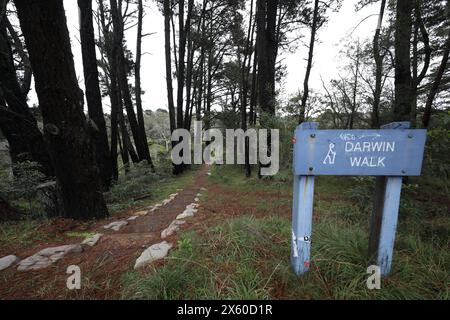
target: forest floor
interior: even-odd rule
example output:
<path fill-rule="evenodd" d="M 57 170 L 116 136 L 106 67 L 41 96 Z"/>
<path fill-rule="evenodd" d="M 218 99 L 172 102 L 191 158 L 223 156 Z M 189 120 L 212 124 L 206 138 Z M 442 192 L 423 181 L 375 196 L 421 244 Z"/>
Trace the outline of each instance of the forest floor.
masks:
<path fill-rule="evenodd" d="M 110 222 L 131 217 L 145 207 L 132 208 L 116 214 L 108 220 L 79 224 L 72 221 L 58 220 L 41 227 L 38 234 L 46 235 L 41 239 L 34 237 L 32 242 L 23 240 L 19 231 L 6 243 L 0 244 L 0 257 L 12 253 L 24 258 L 46 247 L 79 242 L 96 232 L 104 234 L 97 245 L 79 254 L 69 254 L 46 270 L 21 272 L 13 268 L 0 271 L 0 299 L 271 299 L 386 299 L 393 298 L 450 299 L 450 202 L 448 196 L 434 190 L 418 192 L 415 188 L 405 188 L 401 210 L 392 275 L 383 281 L 381 290 L 369 291 L 366 286 L 368 261 L 367 252 L 367 219 L 370 212 L 371 180 L 365 181 L 348 178 L 321 177 L 317 179 L 315 199 L 311 272 L 306 276 L 298 279 L 290 269 L 290 232 L 292 184 L 289 172 L 282 172 L 272 179 L 245 178 L 240 168 L 226 167 L 205 167 L 187 172 L 183 184 L 177 183 L 178 195 L 172 202 L 145 216 L 139 218 L 117 232 L 103 230 L 102 226 Z M 202 193 L 198 212 L 183 225 L 180 231 L 166 240 L 174 245 L 166 258 L 136 272 L 133 267 L 137 257 L 150 245 L 161 242 L 161 233 L 194 199 L 199 192 Z M 70 291 L 66 287 L 66 268 L 71 265 L 78 265 L 82 273 L 82 289 Z M 166 187 L 166 197 L 177 190 Z M 26 233 L 34 232 L 32 224 Z"/>
<path fill-rule="evenodd" d="M 79 253 L 69 254 L 59 261 L 46 269 L 33 271 L 18 271 L 12 267 L 0 272 L 0 299 L 116 299 L 121 297 L 121 278 L 124 273 L 133 267 L 136 260 L 145 249 L 153 244 L 161 243 L 161 232 L 180 214 L 185 210 L 186 206 L 192 203 L 202 187 L 206 184 L 208 167 L 204 167 L 199 170 L 187 173 L 183 182 L 187 184 L 183 189 L 174 189 L 178 184 L 165 189 L 167 193 L 179 192 L 173 201 L 144 216 L 139 217 L 118 231 L 106 230 L 102 227 L 114 221 L 122 221 L 134 216 L 135 213 L 148 211 L 149 206 L 144 207 L 140 206 L 131 208 L 114 214 L 108 219 L 93 222 L 81 223 L 72 220 L 54 219 L 47 224 L 39 225 L 38 236 L 28 234 L 35 232 L 33 222 L 30 226 L 23 223 L 19 224 L 22 229 L 17 231 L 10 237 L 0 245 L 0 257 L 12 254 L 24 259 L 45 248 L 79 243 L 90 236 L 99 233 L 103 234 L 98 244 Z M 68 276 L 66 270 L 69 265 L 75 265 L 80 267 L 82 274 L 82 290 L 67 290 L 66 283 Z M 170 236 L 165 241 L 176 244 L 176 236 Z M 189 220 L 182 228 L 189 228 L 191 224 Z M 21 237 L 31 237 L 25 242 Z"/>

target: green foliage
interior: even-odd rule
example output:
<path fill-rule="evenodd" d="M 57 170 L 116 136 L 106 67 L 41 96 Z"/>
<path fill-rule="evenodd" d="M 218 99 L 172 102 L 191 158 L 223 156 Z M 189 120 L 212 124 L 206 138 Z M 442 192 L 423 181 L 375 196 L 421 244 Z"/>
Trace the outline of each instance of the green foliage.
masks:
<path fill-rule="evenodd" d="M 279 135 L 280 157 L 279 161 L 280 165 L 280 169 L 290 168 L 292 163 L 293 155 L 293 147 L 292 140 L 294 132 L 298 124 L 298 119 L 295 117 L 285 117 L 275 116 L 267 114 L 262 114 L 260 121 L 260 128 L 279 129 Z"/>
<path fill-rule="evenodd" d="M 192 181 L 193 177 L 193 171 L 188 170 L 182 175 L 176 177 L 172 175 L 172 164 L 170 160 L 161 158 L 157 163 L 156 168 L 156 172 L 152 172 L 149 166 L 143 163 L 131 166 L 128 173 L 120 176 L 119 180 L 113 186 L 109 192 L 105 193 L 105 198 L 107 202 L 110 212 L 114 212 L 133 207 L 147 206 L 155 202 L 166 198 L 168 194 L 175 193 L 176 191 Z M 190 169 L 195 169 L 194 166 Z"/>
<path fill-rule="evenodd" d="M 425 157 L 425 173 L 441 181 L 448 188 L 450 181 L 450 138 L 450 112 L 448 112 L 436 117 L 437 126 L 428 131 L 428 134 Z"/>
<path fill-rule="evenodd" d="M 40 170 L 40 166 L 38 163 L 30 161 L 24 161 L 12 165 L 12 169 L 15 175 L 12 178 L 3 180 L 0 184 L 0 194 L 10 201 L 26 210 L 30 218 L 31 217 L 43 216 L 43 209 L 38 197 L 39 193 L 38 186 L 45 181 L 45 175 Z"/>
<path fill-rule="evenodd" d="M 49 237 L 48 233 L 43 232 L 41 227 L 45 225 L 48 221 L 43 221 L 39 222 L 36 220 L 24 220 L 26 221 L 4 223 L 0 224 L 0 250 L 7 246 L 28 246 L 37 242 L 48 239 Z"/>
<path fill-rule="evenodd" d="M 152 186 L 158 181 L 159 176 L 152 171 L 150 166 L 146 163 L 143 162 L 138 164 L 134 164 L 127 174 L 121 176 L 117 182 L 106 195 L 107 202 L 119 202 L 123 201 L 128 200 L 135 197 L 146 195 L 151 195 L 152 190 Z"/>
<path fill-rule="evenodd" d="M 353 177 L 351 178 L 353 182 L 352 187 L 348 188 L 345 193 L 352 202 L 358 207 L 360 211 L 364 212 L 368 212 L 371 210 L 373 203 L 374 190 L 375 182 L 375 178 L 371 177 L 357 176 L 359 177 Z"/>

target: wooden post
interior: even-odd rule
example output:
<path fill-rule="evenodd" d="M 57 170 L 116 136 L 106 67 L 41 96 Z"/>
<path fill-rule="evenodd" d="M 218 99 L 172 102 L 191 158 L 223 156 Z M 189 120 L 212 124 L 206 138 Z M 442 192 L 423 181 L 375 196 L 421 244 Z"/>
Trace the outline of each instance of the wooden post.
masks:
<path fill-rule="evenodd" d="M 294 270 L 297 275 L 302 275 L 309 271 L 310 265 L 311 233 L 312 229 L 313 202 L 314 190 L 314 176 L 302 176 L 294 175 L 292 226 L 291 262 Z M 318 126 L 317 123 L 302 123 L 299 128 L 299 130 L 317 130 Z M 294 155 L 296 152 L 297 146 L 294 140 Z"/>
<path fill-rule="evenodd" d="M 397 225 L 402 183 L 402 177 L 382 177 L 377 177 L 375 189 L 374 202 L 372 214 L 370 221 L 369 248 L 369 255 L 373 260 L 376 256 L 376 264 L 380 267 L 382 276 L 386 276 L 390 273 Z M 384 126 L 380 129 L 409 129 L 411 123 L 407 122 L 394 122 Z"/>

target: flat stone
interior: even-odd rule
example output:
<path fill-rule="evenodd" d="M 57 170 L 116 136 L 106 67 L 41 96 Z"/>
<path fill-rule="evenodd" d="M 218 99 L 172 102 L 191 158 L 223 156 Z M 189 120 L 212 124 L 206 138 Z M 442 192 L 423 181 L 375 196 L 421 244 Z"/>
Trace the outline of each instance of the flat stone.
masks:
<path fill-rule="evenodd" d="M 161 234 L 161 238 L 164 239 L 170 236 L 179 231 L 181 225 L 185 224 L 186 222 L 187 221 L 178 220 L 174 220 L 169 226 L 169 227 L 162 231 Z"/>
<path fill-rule="evenodd" d="M 203 191 L 207 191 L 207 189 L 203 187 L 199 190 Z"/>
<path fill-rule="evenodd" d="M 197 196 L 194 200 L 195 202 L 199 202 L 200 200 Z"/>
<path fill-rule="evenodd" d="M 177 216 L 176 220 L 181 220 L 189 217 L 193 217 L 194 215 L 198 210 L 193 208 L 190 204 L 189 206 L 187 206 L 183 213 Z"/>
<path fill-rule="evenodd" d="M 128 223 L 127 221 L 116 221 L 104 226 L 103 228 L 106 229 L 111 229 L 115 231 L 118 231 L 123 227 L 129 224 Z"/>
<path fill-rule="evenodd" d="M 37 270 L 49 267 L 51 265 L 57 261 L 61 259 L 66 255 L 70 253 L 81 253 L 83 250 L 82 246 L 78 244 L 74 245 L 66 245 L 57 247 L 53 247 L 44 249 L 33 255 L 21 261 L 17 269 L 19 271 Z"/>
<path fill-rule="evenodd" d="M 16 256 L 14 255 L 9 255 L 2 258 L 0 258 L 0 271 L 8 268 L 12 265 L 16 263 L 21 260 Z"/>
<path fill-rule="evenodd" d="M 129 218 L 128 217 L 127 221 L 133 221 L 137 219 L 138 218 L 140 217 L 138 216 L 133 216 Z"/>
<path fill-rule="evenodd" d="M 103 235 L 104 234 L 96 234 L 91 237 L 84 240 L 81 244 L 83 245 L 87 245 L 91 247 L 95 246 Z"/>
<path fill-rule="evenodd" d="M 133 214 L 136 216 L 144 216 L 148 214 L 148 211 L 140 211 Z M 152 209 L 152 208 L 153 207 L 149 208 Z"/>
<path fill-rule="evenodd" d="M 162 205 L 164 206 L 168 204 L 173 200 L 171 199 L 165 199 L 164 201 L 163 199 Z"/>
<path fill-rule="evenodd" d="M 171 194 L 170 193 L 169 198 L 174 198 L 179 195 L 177 194 L 179 193 L 173 193 L 175 194 Z"/>
<path fill-rule="evenodd" d="M 172 247 L 172 244 L 170 244 L 165 241 L 158 244 L 155 244 L 146 249 L 136 261 L 134 268 L 134 269 L 138 269 L 146 266 L 157 260 L 159 260 L 165 258 Z"/>

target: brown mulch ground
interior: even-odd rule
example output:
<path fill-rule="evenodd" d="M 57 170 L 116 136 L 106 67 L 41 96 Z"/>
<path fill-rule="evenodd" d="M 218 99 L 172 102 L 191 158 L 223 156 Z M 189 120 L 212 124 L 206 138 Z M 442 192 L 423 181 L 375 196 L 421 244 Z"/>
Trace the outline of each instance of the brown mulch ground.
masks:
<path fill-rule="evenodd" d="M 209 227 L 223 223 L 227 219 L 234 218 L 246 215 L 261 218 L 272 215 L 278 215 L 289 218 L 291 214 L 290 205 L 290 195 L 252 190 L 245 192 L 209 181 L 207 174 L 209 168 L 205 165 L 196 174 L 194 182 L 179 193 L 175 200 L 154 212 L 139 218 L 117 232 L 103 230 L 102 226 L 110 222 L 128 218 L 139 210 L 128 210 L 113 218 L 95 223 L 75 224 L 70 221 L 58 220 L 53 222 L 49 229 L 50 239 L 18 252 L 20 257 L 24 258 L 46 247 L 68 244 L 63 235 L 68 231 L 97 231 L 104 234 L 99 243 L 80 254 L 70 254 L 50 267 L 41 271 L 19 272 L 13 267 L 0 273 L 0 299 L 119 299 L 122 293 L 121 278 L 127 272 L 132 270 L 137 257 L 150 245 L 161 242 L 160 234 L 195 198 L 203 187 L 207 188 L 207 198 L 201 197 L 199 212 L 193 218 L 187 219 L 181 230 L 191 230 L 201 234 Z M 78 265 L 82 273 L 82 290 L 69 291 L 66 287 L 67 276 L 66 271 L 69 265 Z M 166 241 L 176 245 L 179 235 L 170 236 Z M 4 252 L 0 252 L 0 257 L 15 251 Z M 83 240 L 72 238 L 72 244 Z M 158 262 L 156 266 L 164 265 L 164 262 Z"/>
<path fill-rule="evenodd" d="M 193 203 L 196 196 L 206 184 L 208 167 L 205 166 L 197 172 L 194 182 L 181 191 L 172 202 L 145 216 L 139 217 L 117 232 L 102 229 L 102 227 L 110 222 L 127 218 L 133 215 L 133 211 L 129 210 L 113 218 L 100 221 L 94 224 L 84 224 L 78 225 L 71 221 L 57 220 L 47 227 L 50 235 L 49 239 L 36 244 L 29 248 L 25 248 L 18 251 L 5 252 L 14 248 L 14 246 L 4 249 L 1 256 L 9 254 L 13 252 L 21 258 L 25 258 L 47 247 L 69 244 L 62 235 L 68 231 L 93 231 L 105 234 L 96 246 L 86 249 L 82 254 L 70 254 L 47 269 L 36 271 L 19 272 L 12 267 L 0 273 L 0 299 L 116 299 L 121 297 L 121 278 L 123 274 L 132 269 L 137 258 L 150 245 L 161 242 L 160 234 L 177 216 L 184 211 L 187 205 Z M 66 271 L 69 265 L 76 265 L 80 267 L 82 274 L 82 290 L 69 291 L 66 287 L 67 276 Z M 176 245 L 176 235 L 165 240 Z M 71 238 L 72 243 L 79 243 L 82 239 Z M 190 228 L 189 221 L 183 228 Z"/>

